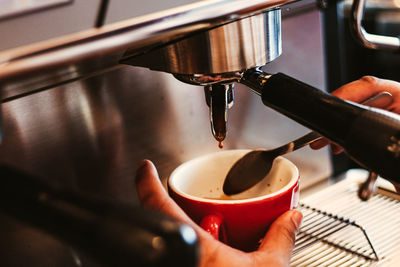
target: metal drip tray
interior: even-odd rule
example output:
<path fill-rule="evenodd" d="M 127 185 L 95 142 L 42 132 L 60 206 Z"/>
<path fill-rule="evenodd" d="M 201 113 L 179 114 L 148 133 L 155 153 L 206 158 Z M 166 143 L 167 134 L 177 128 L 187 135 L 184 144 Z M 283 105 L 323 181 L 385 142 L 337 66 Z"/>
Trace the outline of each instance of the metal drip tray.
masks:
<path fill-rule="evenodd" d="M 346 179 L 301 199 L 300 209 L 304 215 L 303 223 L 296 239 L 296 244 L 291 261 L 291 266 L 398 266 L 400 258 L 400 209 L 399 196 L 389 191 L 391 185 L 383 180 L 378 180 L 379 190 L 368 202 L 362 202 L 357 196 L 358 184 L 365 180 L 367 173 L 359 170 L 352 170 Z M 311 243 L 304 247 L 306 239 Z"/>

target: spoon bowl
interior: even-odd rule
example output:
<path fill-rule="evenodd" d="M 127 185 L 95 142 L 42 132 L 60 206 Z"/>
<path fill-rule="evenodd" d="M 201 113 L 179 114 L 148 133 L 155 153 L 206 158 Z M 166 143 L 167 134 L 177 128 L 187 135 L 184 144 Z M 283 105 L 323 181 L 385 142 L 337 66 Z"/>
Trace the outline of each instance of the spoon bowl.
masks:
<path fill-rule="evenodd" d="M 223 186 L 223 190 L 226 195 L 230 195 L 237 194 L 251 187 L 259 182 L 267 176 L 271 169 L 274 161 L 277 157 L 293 151 L 322 138 L 322 136 L 315 132 L 311 132 L 302 137 L 277 148 L 270 150 L 254 150 L 248 153 L 238 160 L 232 167 L 228 173 Z"/>

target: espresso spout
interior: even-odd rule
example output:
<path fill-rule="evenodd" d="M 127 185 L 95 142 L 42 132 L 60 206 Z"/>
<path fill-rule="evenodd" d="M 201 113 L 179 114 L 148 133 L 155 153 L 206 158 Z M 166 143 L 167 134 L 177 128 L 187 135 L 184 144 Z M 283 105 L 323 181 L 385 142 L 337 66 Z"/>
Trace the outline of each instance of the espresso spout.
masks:
<path fill-rule="evenodd" d="M 210 116 L 211 130 L 214 137 L 219 143 L 222 149 L 222 143 L 226 136 L 227 131 L 228 111 L 232 106 L 234 102 L 234 84 L 214 84 L 204 87 L 205 92 L 206 102 L 210 109 Z"/>
<path fill-rule="evenodd" d="M 262 12 L 204 31 L 196 32 L 190 36 L 140 55 L 126 56 L 122 63 L 130 65 L 146 67 L 154 70 L 167 72 L 173 74 L 175 78 L 183 82 L 194 85 L 206 86 L 206 97 L 210 110 L 210 121 L 213 136 L 221 145 L 226 136 L 227 130 L 228 109 L 233 104 L 233 83 L 241 79 L 243 71 L 250 68 L 267 64 L 277 58 L 282 52 L 281 19 L 281 10 L 277 8 L 272 8 Z"/>

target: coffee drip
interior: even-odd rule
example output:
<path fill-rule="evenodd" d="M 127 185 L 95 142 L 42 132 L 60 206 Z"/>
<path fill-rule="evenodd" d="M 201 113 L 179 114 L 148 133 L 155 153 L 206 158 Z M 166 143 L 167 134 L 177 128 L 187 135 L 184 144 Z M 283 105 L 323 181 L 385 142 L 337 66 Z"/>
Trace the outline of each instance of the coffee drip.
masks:
<path fill-rule="evenodd" d="M 245 70 L 258 66 L 264 65 L 272 61 L 280 55 L 282 50 L 281 35 L 281 11 L 278 7 L 263 12 L 205 31 L 194 34 L 189 37 L 139 56 L 132 57 L 122 62 L 126 64 L 147 67 L 151 69 L 172 73 L 179 81 L 194 85 L 204 86 L 205 98 L 210 110 L 210 121 L 212 134 L 222 149 L 222 142 L 226 136 L 227 130 L 228 110 L 232 107 L 234 100 L 234 83 L 239 82 Z"/>

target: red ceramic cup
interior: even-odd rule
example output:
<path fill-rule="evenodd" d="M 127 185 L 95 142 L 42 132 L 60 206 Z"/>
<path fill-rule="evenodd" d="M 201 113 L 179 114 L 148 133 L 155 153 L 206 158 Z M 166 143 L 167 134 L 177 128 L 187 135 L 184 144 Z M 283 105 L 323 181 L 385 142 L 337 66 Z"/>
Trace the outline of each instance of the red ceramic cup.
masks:
<path fill-rule="evenodd" d="M 233 247 L 246 251 L 251 251 L 255 250 L 272 222 L 286 211 L 297 207 L 299 196 L 299 173 L 297 167 L 290 161 L 282 157 L 276 159 L 268 176 L 262 181 L 245 192 L 229 197 L 223 194 L 222 188 L 225 177 L 233 163 L 250 150 L 228 150 L 199 157 L 184 163 L 172 172 L 168 181 L 169 194 L 186 213 L 197 223 L 216 238 Z"/>

